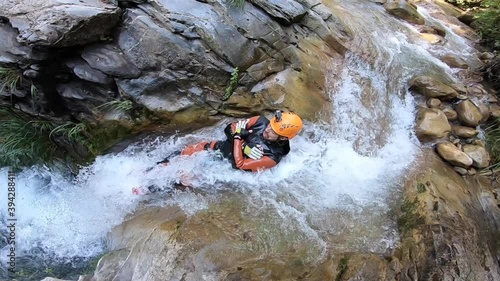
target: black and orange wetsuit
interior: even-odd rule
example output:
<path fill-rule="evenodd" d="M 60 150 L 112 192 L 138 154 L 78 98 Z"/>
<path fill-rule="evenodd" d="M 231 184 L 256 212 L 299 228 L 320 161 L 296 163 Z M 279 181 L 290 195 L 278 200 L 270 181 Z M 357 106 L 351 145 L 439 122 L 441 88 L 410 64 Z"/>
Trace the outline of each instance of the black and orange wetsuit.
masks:
<path fill-rule="evenodd" d="M 236 124 L 236 122 L 230 124 L 225 128 L 224 132 L 227 138 L 225 141 L 205 141 L 186 147 L 181 153 L 181 155 L 191 155 L 197 152 L 210 149 L 220 151 L 225 159 L 230 160 L 234 168 L 253 172 L 274 167 L 281 161 L 282 157 L 288 154 L 290 150 L 289 140 L 272 142 L 263 139 L 263 133 L 270 122 L 265 116 L 255 116 L 248 119 L 246 130 L 253 130 L 248 136 L 243 139 L 235 139 L 233 134 Z M 262 158 L 255 160 L 247 157 L 243 152 L 243 145 L 253 146 L 261 145 L 265 154 Z"/>

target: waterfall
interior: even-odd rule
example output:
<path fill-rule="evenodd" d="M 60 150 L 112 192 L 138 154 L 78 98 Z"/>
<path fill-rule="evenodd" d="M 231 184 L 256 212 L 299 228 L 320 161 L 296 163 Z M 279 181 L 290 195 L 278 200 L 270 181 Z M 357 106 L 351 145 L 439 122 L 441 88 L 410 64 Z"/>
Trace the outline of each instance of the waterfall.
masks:
<path fill-rule="evenodd" d="M 132 145 L 120 153 L 99 156 L 91 165 L 81 168 L 79 174 L 74 176 L 62 169 L 44 166 L 28 167 L 16 174 L 17 255 L 69 261 L 76 257 L 87 258 L 96 256 L 107 250 L 106 234 L 134 211 L 152 206 L 179 206 L 188 214 L 193 215 L 208 208 L 220 199 L 220 194 L 236 193 L 247 204 L 246 208 L 263 221 L 267 220 L 269 229 L 278 229 L 284 233 L 294 233 L 294 239 L 307 240 L 311 247 L 309 255 L 311 261 L 320 261 L 327 252 L 327 244 L 336 251 L 366 251 L 381 253 L 398 244 L 398 238 L 395 223 L 388 214 L 391 201 L 401 192 L 400 185 L 418 155 L 420 145 L 413 132 L 416 99 L 408 91 L 408 80 L 421 73 L 439 73 L 454 81 L 456 73 L 435 57 L 447 50 L 474 51 L 467 42 L 447 29 L 447 43 L 442 46 L 433 46 L 419 39 L 414 27 L 389 16 L 381 6 L 363 1 L 343 1 L 335 4 L 341 18 L 353 31 L 356 37 L 344 59 L 344 65 L 339 77 L 327 77 L 328 92 L 332 103 L 332 116 L 316 123 L 306 122 L 302 133 L 291 141 L 292 152 L 275 168 L 255 174 L 234 170 L 227 161 L 222 161 L 209 152 L 201 152 L 192 157 L 176 157 L 171 165 L 164 167 L 157 166 L 145 173 L 157 161 L 188 144 L 204 140 L 220 139 L 223 129 L 232 119 L 225 120 L 211 127 L 202 129 L 186 135 L 177 134 L 167 137 L 148 138 Z M 169 188 L 185 175 L 196 191 L 175 191 L 144 196 L 132 195 L 131 187 L 155 184 Z M 0 233 L 7 233 L 7 199 L 3 193 L 0 197 Z M 0 261 L 5 265 L 8 246 L 1 240 Z M 0 183 L 7 183 L 8 168 L 1 168 Z M 427 19 L 439 24 L 426 10 L 419 10 Z M 273 238 L 263 236 L 263 243 L 269 248 Z M 465 59 L 474 60 L 473 56 L 461 53 Z"/>

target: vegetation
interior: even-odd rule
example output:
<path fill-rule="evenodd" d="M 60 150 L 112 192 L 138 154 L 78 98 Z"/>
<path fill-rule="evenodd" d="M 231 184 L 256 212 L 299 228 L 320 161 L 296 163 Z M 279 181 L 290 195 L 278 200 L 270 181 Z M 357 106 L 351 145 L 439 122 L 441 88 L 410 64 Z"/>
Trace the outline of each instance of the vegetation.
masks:
<path fill-rule="evenodd" d="M 61 159 L 65 157 L 65 152 L 69 152 L 75 160 L 80 161 L 90 160 L 103 152 L 116 142 L 124 137 L 129 133 L 129 129 L 118 123 L 111 123 L 106 126 L 101 125 L 95 126 L 83 123 L 77 123 L 69 121 L 57 126 L 52 125 L 50 122 L 42 120 L 35 120 L 29 121 L 9 108 L 0 108 L 0 166 L 20 167 L 40 163 L 50 162 L 56 159 Z"/>
<path fill-rule="evenodd" d="M 23 79 L 22 73 L 18 70 L 14 68 L 4 67 L 0 67 L 0 95 L 12 96 L 13 92 L 17 90 L 22 83 Z"/>
<path fill-rule="evenodd" d="M 239 78 L 239 70 L 236 66 L 233 71 L 231 75 L 230 83 L 228 87 L 227 87 L 225 91 L 225 95 L 223 98 L 224 101 L 228 100 L 231 96 L 236 88 Z"/>
<path fill-rule="evenodd" d="M 483 0 L 480 7 L 475 14 L 475 19 L 472 26 L 478 30 L 481 34 L 484 45 L 490 48 L 500 50 L 500 0 Z"/>
<path fill-rule="evenodd" d="M 400 212 L 397 216 L 397 223 L 400 234 L 404 234 L 420 225 L 424 224 L 425 222 L 424 218 L 419 214 L 417 208 L 418 202 L 416 198 L 412 201 L 405 199 L 400 208 Z"/>
<path fill-rule="evenodd" d="M 126 112 L 130 111 L 133 107 L 133 102 L 129 100 L 115 100 L 108 102 L 101 105 L 96 108 L 102 108 L 119 111 L 126 111 Z"/>
<path fill-rule="evenodd" d="M 497 118 L 489 123 L 488 126 L 484 130 L 486 134 L 486 139 L 489 145 L 490 151 L 490 155 L 492 160 L 492 164 L 489 168 L 495 171 L 500 171 L 500 118 Z"/>
<path fill-rule="evenodd" d="M 337 267 L 337 274 L 335 280 L 336 281 L 341 281 L 344 275 L 348 268 L 349 258 L 349 256 L 345 256 L 341 258 Z"/>
<path fill-rule="evenodd" d="M 240 8 L 243 8 L 245 1 L 246 0 L 228 0 L 228 3 L 233 6 Z"/>
<path fill-rule="evenodd" d="M 7 108 L 0 108 L 0 166 L 8 166 L 17 167 L 23 165 L 36 163 L 40 161 L 49 161 L 54 157 L 57 147 L 50 139 L 49 135 L 53 128 L 50 123 L 42 121 L 28 121 Z"/>

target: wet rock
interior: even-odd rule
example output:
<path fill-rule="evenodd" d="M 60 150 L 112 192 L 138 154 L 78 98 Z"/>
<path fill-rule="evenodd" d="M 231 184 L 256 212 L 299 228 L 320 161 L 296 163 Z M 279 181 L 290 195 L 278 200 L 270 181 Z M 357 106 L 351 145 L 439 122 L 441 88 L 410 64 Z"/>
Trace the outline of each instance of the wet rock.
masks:
<path fill-rule="evenodd" d="M 471 102 L 477 107 L 479 111 L 482 115 L 482 120 L 481 118 L 480 123 L 483 123 L 489 119 L 490 115 L 490 110 L 488 106 L 482 102 L 477 100 L 471 99 Z"/>
<path fill-rule="evenodd" d="M 441 105 L 441 101 L 439 99 L 433 98 L 431 98 L 427 100 L 427 105 L 431 108 L 437 108 Z"/>
<path fill-rule="evenodd" d="M 92 42 L 99 41 L 101 37 L 106 35 L 117 25 L 121 15 L 121 9 L 115 6 L 98 1 L 88 0 L 69 0 L 65 1 L 47 0 L 20 0 L 18 1 L 11 1 L 4 3 L 3 10 L 13 27 L 19 31 L 18 41 L 30 45 L 64 47 L 88 44 Z"/>
<path fill-rule="evenodd" d="M 42 75 L 41 74 L 40 72 L 32 69 L 28 69 L 23 72 L 23 76 L 28 78 L 33 79 L 37 78 Z"/>
<path fill-rule="evenodd" d="M 415 128 L 417 137 L 422 141 L 432 141 L 447 136 L 451 129 L 451 127 L 445 115 L 441 110 L 433 108 L 428 109 L 424 108 L 419 110 L 417 117 L 416 127 Z"/>
<path fill-rule="evenodd" d="M 495 58 L 495 54 L 494 54 L 490 52 L 483 52 L 478 55 L 478 57 L 479 59 L 484 60 L 493 60 L 491 59 Z"/>
<path fill-rule="evenodd" d="M 464 124 L 468 126 L 474 127 L 478 126 L 483 118 L 483 116 L 479 109 L 470 101 L 468 100 L 464 100 L 459 103 L 456 109 L 458 118 L 459 121 Z"/>
<path fill-rule="evenodd" d="M 479 132 L 479 131 L 469 127 L 464 126 L 460 126 L 456 125 L 457 126 L 452 126 L 452 131 L 456 136 L 466 138 L 470 138 L 475 136 L 480 133 Z"/>
<path fill-rule="evenodd" d="M 480 147 L 486 148 L 486 145 L 484 141 L 477 139 L 473 141 L 473 145 L 474 144 L 478 146 L 482 146 Z"/>
<path fill-rule="evenodd" d="M 457 91 L 458 94 L 465 95 L 467 94 L 467 87 L 466 89 L 465 85 L 457 83 L 452 83 L 454 84 L 450 84 L 450 88 L 451 87 L 456 91 Z"/>
<path fill-rule="evenodd" d="M 110 84 L 115 81 L 102 72 L 96 69 L 90 67 L 90 66 L 85 60 L 81 59 L 72 59 L 65 63 L 73 72 L 79 78 L 90 82 L 94 82 L 100 84 Z"/>
<path fill-rule="evenodd" d="M 42 281 L 72 281 L 70 280 L 65 280 L 51 277 L 47 277 L 41 280 Z"/>
<path fill-rule="evenodd" d="M 253 4 L 261 8 L 273 17 L 283 21 L 288 24 L 299 22 L 304 16 L 307 12 L 306 8 L 295 1 L 291 0 L 250 0 Z"/>
<path fill-rule="evenodd" d="M 491 162 L 490 156 L 484 147 L 479 146 L 475 145 L 464 145 L 463 147 L 463 151 L 473 160 L 473 164 L 472 165 L 477 168 L 484 168 L 489 166 L 490 160 Z"/>
<path fill-rule="evenodd" d="M 496 104 L 491 104 L 489 105 L 490 115 L 495 118 L 500 118 L 500 106 Z"/>
<path fill-rule="evenodd" d="M 440 81 L 428 76 L 418 76 L 410 82 L 410 90 L 413 90 L 427 97 L 433 98 L 450 99 L 455 98 L 459 95 L 453 88 L 447 85 Z"/>
<path fill-rule="evenodd" d="M 436 148 L 439 155 L 448 162 L 453 165 L 465 168 L 469 167 L 473 164 L 473 160 L 465 153 L 457 148 L 456 146 L 449 142 L 442 142 L 437 144 Z"/>
<path fill-rule="evenodd" d="M 487 93 L 482 86 L 478 85 L 472 85 L 474 86 L 467 87 L 467 94 L 471 96 L 481 97 Z"/>
<path fill-rule="evenodd" d="M 417 12 L 416 6 L 404 0 L 391 0 L 386 2 L 384 6 L 388 13 L 396 17 L 412 23 L 421 25 L 425 23 L 425 19 Z"/>
<path fill-rule="evenodd" d="M 313 12 L 308 12 L 302 21 L 302 24 L 308 27 L 313 31 L 330 46 L 336 51 L 340 54 L 345 54 L 347 47 L 347 42 L 352 38 L 352 32 L 347 29 L 343 24 L 333 21 L 333 17 L 328 17 L 326 23 L 320 15 Z"/>
<path fill-rule="evenodd" d="M 477 173 L 476 169 L 472 168 L 471 168 L 467 171 L 468 173 L 468 175 L 472 176 L 476 174 Z"/>
<path fill-rule="evenodd" d="M 454 170 L 461 175 L 466 175 L 468 174 L 468 170 L 464 168 L 456 166 L 452 168 L 454 169 Z"/>
<path fill-rule="evenodd" d="M 95 69 L 114 77 L 127 78 L 136 78 L 140 76 L 141 72 L 135 65 L 128 61 L 119 47 L 109 44 L 96 44 L 85 48 L 82 54 L 82 58 L 88 63 L 91 68 Z M 90 79 L 97 79 L 98 75 L 97 72 L 92 73 L 88 72 L 84 74 L 81 70 L 81 75 Z M 79 68 L 82 70 L 83 66 Z M 95 77 L 90 78 L 91 76 Z"/>
<path fill-rule="evenodd" d="M 449 107 L 446 107 L 442 109 L 443 112 L 446 116 L 449 121 L 455 121 L 457 119 L 458 115 L 456 111 Z"/>
<path fill-rule="evenodd" d="M 465 69 L 469 68 L 468 64 L 461 58 L 451 55 L 445 55 L 439 58 L 449 66 L 453 68 L 460 68 Z"/>
<path fill-rule="evenodd" d="M 428 42 L 433 45 L 443 45 L 446 43 L 446 39 L 441 36 L 434 34 L 430 34 L 424 33 L 420 35 L 422 36 L 421 37 Z"/>
<path fill-rule="evenodd" d="M 461 15 L 457 17 L 458 20 L 468 25 L 470 25 L 475 19 L 474 20 L 474 15 L 470 13 L 462 13 Z"/>

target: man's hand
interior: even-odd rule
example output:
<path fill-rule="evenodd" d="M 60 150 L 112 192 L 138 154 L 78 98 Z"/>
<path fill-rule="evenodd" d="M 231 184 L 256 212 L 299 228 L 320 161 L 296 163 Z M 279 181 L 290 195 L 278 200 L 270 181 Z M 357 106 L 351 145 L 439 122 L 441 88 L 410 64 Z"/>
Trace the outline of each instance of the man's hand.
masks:
<path fill-rule="evenodd" d="M 245 144 L 242 152 L 250 158 L 256 160 L 262 158 L 263 154 L 263 150 L 261 146 L 259 145 L 253 147 L 253 148 L 248 145 Z"/>
<path fill-rule="evenodd" d="M 241 131 L 246 129 L 246 126 L 249 121 L 248 119 L 244 119 L 237 122 L 234 128 L 233 133 L 234 134 L 241 134 Z"/>

